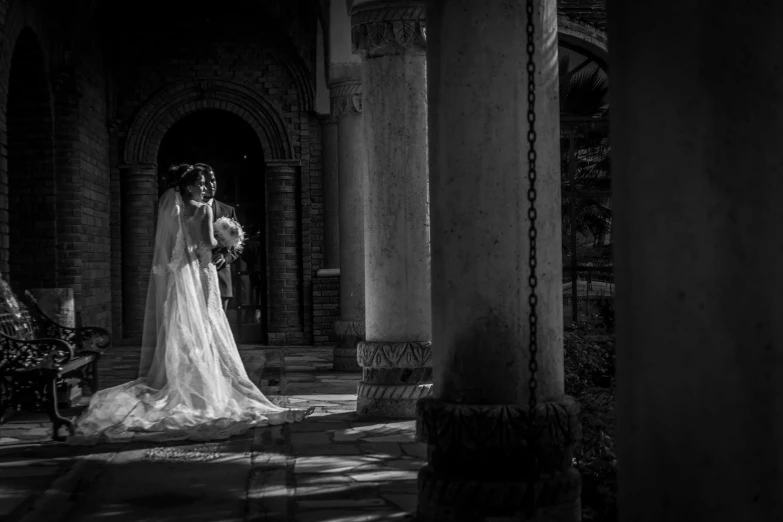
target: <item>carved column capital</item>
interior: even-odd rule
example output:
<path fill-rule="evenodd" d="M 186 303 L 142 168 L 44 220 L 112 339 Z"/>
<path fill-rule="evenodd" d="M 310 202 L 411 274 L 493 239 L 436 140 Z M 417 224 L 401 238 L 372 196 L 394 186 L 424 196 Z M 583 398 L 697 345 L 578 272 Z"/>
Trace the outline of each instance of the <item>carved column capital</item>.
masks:
<path fill-rule="evenodd" d="M 405 2 L 389 2 L 358 6 L 352 9 L 351 26 L 352 47 L 354 52 L 365 57 L 374 57 L 386 55 L 408 53 L 424 53 L 426 49 L 426 8 L 424 2 L 407 1 Z"/>
<path fill-rule="evenodd" d="M 330 97 L 331 113 L 334 118 L 339 118 L 341 115 L 362 112 L 362 88 L 361 81 L 353 80 L 335 82 L 330 89 Z"/>
<path fill-rule="evenodd" d="M 357 345 L 357 359 L 364 368 L 432 368 L 432 342 L 406 342 L 400 343 L 363 341 Z"/>

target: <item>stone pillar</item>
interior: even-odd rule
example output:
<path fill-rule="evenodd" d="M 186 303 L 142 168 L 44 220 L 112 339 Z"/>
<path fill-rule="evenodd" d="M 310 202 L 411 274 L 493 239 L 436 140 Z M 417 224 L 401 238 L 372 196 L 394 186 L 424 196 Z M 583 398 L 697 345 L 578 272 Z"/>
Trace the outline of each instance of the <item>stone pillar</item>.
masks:
<path fill-rule="evenodd" d="M 322 169 L 323 191 L 324 233 L 324 269 L 338 269 L 340 265 L 339 221 L 338 142 L 337 120 L 330 115 L 322 119 L 322 158 L 323 164 Z"/>
<path fill-rule="evenodd" d="M 154 249 L 158 195 L 156 165 L 140 163 L 120 166 L 121 187 L 122 247 L 123 337 L 127 339 L 141 339 L 149 277 Z"/>
<path fill-rule="evenodd" d="M 618 398 L 619 519 L 628 522 L 708 520 L 712 522 L 780 520 L 783 509 L 783 452 L 780 435 L 783 430 L 783 322 L 781 318 L 783 247 L 782 235 L 783 157 L 780 152 L 783 129 L 783 77 L 775 64 L 783 39 L 777 23 L 783 18 L 783 3 L 754 1 L 735 9 L 686 0 L 648 10 L 630 2 L 610 1 L 611 129 L 614 209 Z"/>
<path fill-rule="evenodd" d="M 361 111 L 362 107 L 361 78 L 354 78 L 333 85 L 331 91 L 332 115 L 338 119 L 340 230 L 340 310 L 341 316 L 334 326 L 339 341 L 334 350 L 333 367 L 335 371 L 361 371 L 357 358 L 357 344 L 365 339 L 365 283 L 364 230 L 364 189 L 366 173 L 366 155 L 364 146 Z"/>
<path fill-rule="evenodd" d="M 269 314 L 268 323 L 269 345 L 298 345 L 303 343 L 303 312 L 300 241 L 300 225 L 297 181 L 300 162 L 296 160 L 274 160 L 266 162 L 266 191 L 268 262 L 270 272 L 269 289 Z"/>
<path fill-rule="evenodd" d="M 431 386 L 431 326 L 427 140 L 427 113 L 424 2 L 397 1 L 354 5 L 352 9 L 352 40 L 354 51 L 362 55 L 362 90 L 363 132 L 368 164 L 364 221 L 366 340 L 358 344 L 357 359 L 363 370 L 363 377 L 358 388 L 358 415 L 403 418 L 413 418 L 417 400 L 429 394 Z"/>
<path fill-rule="evenodd" d="M 564 394 L 562 307 L 558 72 L 555 0 L 536 0 L 534 11 L 536 63 L 537 241 L 537 402 L 531 430 L 529 402 L 529 221 L 527 140 L 526 1 L 433 0 L 427 4 L 432 241 L 433 396 L 419 401 L 417 436 L 429 445 L 428 464 L 419 472 L 418 521 L 448 521 L 497 520 L 581 521 L 580 474 L 569 466 L 579 434 L 578 405 Z"/>

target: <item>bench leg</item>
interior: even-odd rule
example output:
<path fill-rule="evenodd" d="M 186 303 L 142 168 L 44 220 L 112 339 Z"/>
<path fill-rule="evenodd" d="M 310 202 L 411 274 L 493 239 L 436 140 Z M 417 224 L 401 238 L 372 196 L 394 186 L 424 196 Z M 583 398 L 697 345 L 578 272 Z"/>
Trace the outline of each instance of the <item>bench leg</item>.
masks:
<path fill-rule="evenodd" d="M 46 371 L 47 375 L 42 378 L 44 389 L 44 398 L 48 414 L 52 422 L 52 440 L 57 441 L 62 441 L 66 438 L 59 435 L 59 427 L 66 425 L 71 436 L 75 434 L 73 421 L 61 416 L 58 408 L 56 384 L 56 373 L 52 374 Z"/>
<path fill-rule="evenodd" d="M 91 393 L 94 394 L 98 392 L 99 379 L 98 370 L 98 364 L 100 359 L 98 357 L 91 365 Z"/>

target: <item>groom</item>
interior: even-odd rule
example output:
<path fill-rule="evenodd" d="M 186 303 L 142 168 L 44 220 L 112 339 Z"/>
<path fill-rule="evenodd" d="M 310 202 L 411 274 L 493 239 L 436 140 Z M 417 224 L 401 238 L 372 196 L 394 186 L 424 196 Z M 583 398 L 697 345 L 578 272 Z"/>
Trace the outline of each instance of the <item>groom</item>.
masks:
<path fill-rule="evenodd" d="M 224 310 L 227 310 L 228 304 L 233 296 L 233 289 L 231 271 L 228 265 L 237 259 L 239 252 L 233 253 L 229 252 L 227 248 L 219 246 L 212 250 L 213 256 L 212 260 L 215 265 L 218 272 L 219 286 L 222 302 Z M 213 208 L 214 221 L 224 216 L 236 220 L 235 210 L 233 207 L 220 202 L 214 199 L 217 184 L 214 171 L 211 166 L 203 163 L 198 163 L 194 165 L 203 168 L 205 172 L 205 183 L 206 187 L 204 201 Z"/>

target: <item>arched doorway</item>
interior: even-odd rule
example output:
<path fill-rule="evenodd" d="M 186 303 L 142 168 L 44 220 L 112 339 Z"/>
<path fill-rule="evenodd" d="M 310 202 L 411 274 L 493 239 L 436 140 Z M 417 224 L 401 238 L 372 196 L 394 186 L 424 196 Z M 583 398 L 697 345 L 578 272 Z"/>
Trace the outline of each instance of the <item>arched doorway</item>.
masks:
<path fill-rule="evenodd" d="M 262 343 L 266 341 L 267 327 L 266 205 L 265 200 L 264 157 L 262 146 L 254 129 L 240 117 L 229 112 L 215 109 L 206 109 L 187 115 L 175 123 L 164 136 L 158 154 L 158 166 L 163 171 L 171 164 L 202 162 L 213 167 L 217 180 L 217 200 L 235 207 L 238 221 L 244 226 L 249 237 L 243 253 L 238 260 L 231 265 L 234 297 L 229 305 L 228 316 L 238 343 Z"/>
<path fill-rule="evenodd" d="M 15 45 L 10 67 L 7 109 L 8 171 L 8 242 L 7 261 L 2 267 L 13 285 L 19 288 L 49 288 L 57 286 L 57 269 L 56 188 L 54 170 L 53 112 L 43 53 L 37 37 L 31 29 L 24 28 Z"/>

